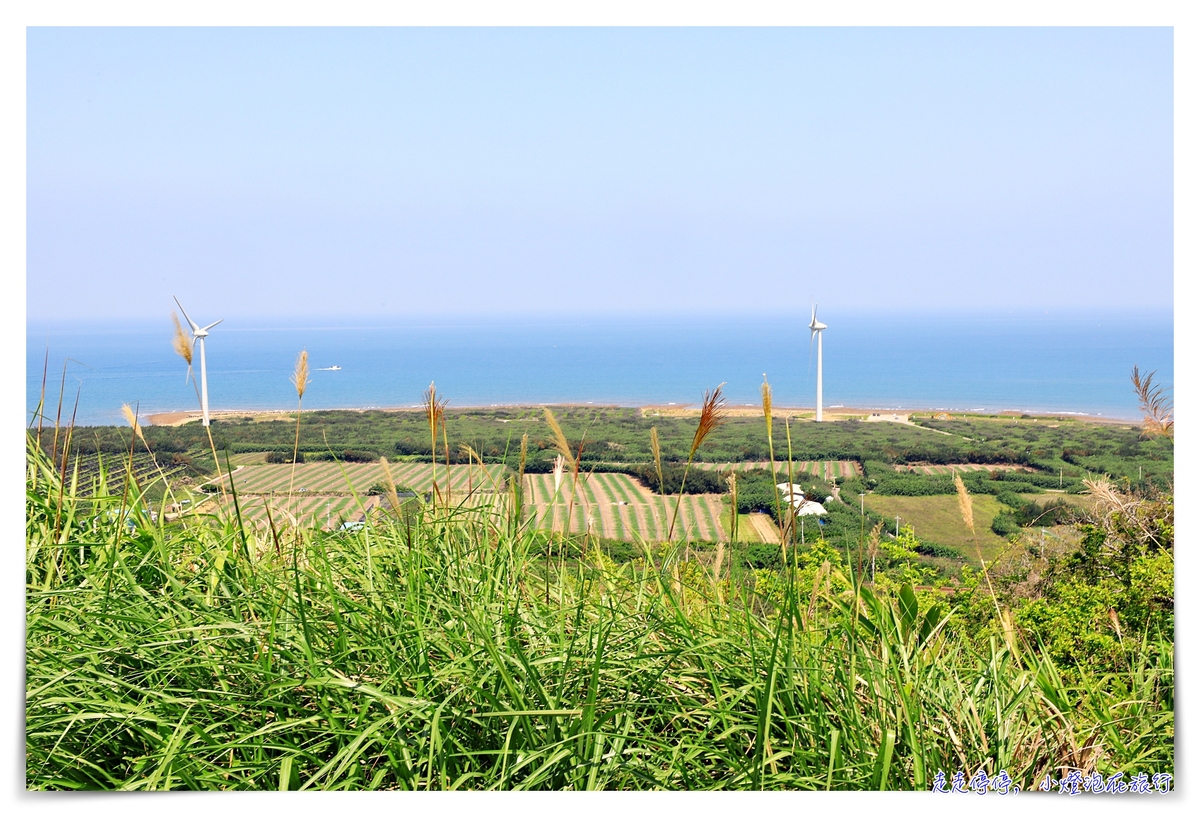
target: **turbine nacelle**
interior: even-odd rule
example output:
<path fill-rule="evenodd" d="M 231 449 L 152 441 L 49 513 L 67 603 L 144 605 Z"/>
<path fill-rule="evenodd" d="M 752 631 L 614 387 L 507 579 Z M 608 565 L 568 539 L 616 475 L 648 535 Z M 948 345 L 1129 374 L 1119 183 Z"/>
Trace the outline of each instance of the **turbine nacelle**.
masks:
<path fill-rule="evenodd" d="M 812 311 L 812 317 L 809 326 L 810 330 L 815 333 L 824 329 L 828 326 L 818 321 L 816 317 L 816 306 L 814 303 Z"/>

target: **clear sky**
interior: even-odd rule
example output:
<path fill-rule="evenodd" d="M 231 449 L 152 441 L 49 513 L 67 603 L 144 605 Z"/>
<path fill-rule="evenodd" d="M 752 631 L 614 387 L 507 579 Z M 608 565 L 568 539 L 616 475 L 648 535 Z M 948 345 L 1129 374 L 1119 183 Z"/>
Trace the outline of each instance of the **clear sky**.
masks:
<path fill-rule="evenodd" d="M 27 316 L 30 321 L 105 316 L 161 320 L 175 293 L 200 318 L 378 317 L 443 314 L 807 313 L 811 299 L 846 310 L 1170 308 L 1173 301 L 1172 31 L 1168 28 L 808 29 L 781 28 L 531 29 L 32 29 L 27 36 Z"/>

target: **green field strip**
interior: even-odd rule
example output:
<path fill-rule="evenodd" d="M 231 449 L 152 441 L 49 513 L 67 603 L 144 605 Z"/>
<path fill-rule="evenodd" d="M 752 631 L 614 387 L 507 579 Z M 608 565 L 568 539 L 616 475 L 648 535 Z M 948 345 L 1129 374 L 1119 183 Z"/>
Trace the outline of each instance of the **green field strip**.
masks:
<path fill-rule="evenodd" d="M 661 540 L 665 537 L 669 516 L 663 511 L 666 506 L 667 497 L 656 497 L 645 505 L 648 511 L 647 525 L 645 529 L 649 538 L 656 540 Z"/>
<path fill-rule="evenodd" d="M 701 524 L 700 513 L 701 500 L 694 495 L 685 495 L 680 514 L 679 526 L 686 532 L 686 538 L 693 541 L 705 539 Z"/>
<path fill-rule="evenodd" d="M 647 521 L 649 510 L 648 504 L 644 496 L 638 489 L 636 481 L 625 475 L 614 475 L 614 487 L 620 497 L 630 504 L 619 507 L 626 512 L 626 529 L 629 540 L 641 539 L 646 540 L 651 538 Z"/>
<path fill-rule="evenodd" d="M 680 517 L 677 525 L 679 529 L 680 537 L 692 541 L 704 538 L 701 534 L 697 511 L 697 505 L 692 495 L 685 495 L 680 512 Z"/>
<path fill-rule="evenodd" d="M 709 495 L 699 497 L 700 510 L 702 511 L 703 527 L 708 534 L 704 537 L 709 541 L 721 541 L 726 538 L 723 528 L 720 523 L 720 513 L 719 509 L 714 515 L 713 500 Z"/>
<path fill-rule="evenodd" d="M 609 507 L 612 515 L 613 523 L 613 531 L 612 538 L 624 540 L 628 537 L 628 526 L 622 511 L 628 506 L 616 504 L 621 501 L 619 490 L 612 475 L 603 475 L 601 484 L 610 503 Z"/>

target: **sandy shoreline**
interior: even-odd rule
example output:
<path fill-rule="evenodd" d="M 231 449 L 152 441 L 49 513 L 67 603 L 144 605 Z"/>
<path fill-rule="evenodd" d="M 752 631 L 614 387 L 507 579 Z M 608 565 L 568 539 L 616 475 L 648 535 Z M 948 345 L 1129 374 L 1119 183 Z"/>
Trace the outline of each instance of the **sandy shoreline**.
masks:
<path fill-rule="evenodd" d="M 910 415 L 945 413 L 953 417 L 975 417 L 994 416 L 1018 418 L 1024 415 L 1037 419 L 1050 418 L 1109 424 L 1137 424 L 1141 420 L 1070 412 L 1040 412 L 1011 409 L 978 412 L 962 411 L 947 411 L 937 408 L 908 408 L 901 410 L 893 408 L 837 406 L 824 408 L 826 420 L 873 419 L 880 421 L 905 422 Z M 598 403 L 537 403 L 531 404 L 456 406 L 447 408 L 447 412 L 488 410 L 589 408 L 637 408 L 645 416 L 687 417 L 699 415 L 699 404 L 687 405 L 676 404 L 632 406 Z M 210 411 L 210 418 L 216 420 L 235 417 L 253 417 L 263 420 L 289 420 L 295 418 L 296 410 L 266 409 L 243 409 L 227 411 Z M 201 419 L 200 410 L 152 413 L 143 418 L 144 425 L 163 426 L 178 426 Z M 425 411 L 422 407 L 398 406 L 394 407 L 303 409 L 302 414 L 324 411 L 418 413 Z M 776 418 L 812 419 L 815 407 L 774 406 L 772 411 Z M 727 406 L 728 415 L 736 417 L 762 416 L 761 406 Z"/>

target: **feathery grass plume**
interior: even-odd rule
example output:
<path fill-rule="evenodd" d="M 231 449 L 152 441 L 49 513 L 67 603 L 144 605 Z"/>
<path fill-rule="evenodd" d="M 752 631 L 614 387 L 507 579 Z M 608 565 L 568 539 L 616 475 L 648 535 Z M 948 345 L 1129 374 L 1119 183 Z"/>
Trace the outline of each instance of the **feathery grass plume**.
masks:
<path fill-rule="evenodd" d="M 179 321 L 176 313 L 172 311 L 171 315 L 174 327 L 172 339 L 172 346 L 175 353 L 185 360 L 188 366 L 188 371 L 190 376 L 193 358 L 193 347 L 182 327 Z"/>
<path fill-rule="evenodd" d="M 761 388 L 762 405 L 766 426 L 768 442 L 768 448 L 772 478 L 772 485 L 776 485 L 778 481 L 773 445 L 773 410 L 772 392 L 764 372 L 764 378 Z M 775 493 L 776 520 L 779 531 L 782 554 L 786 565 L 786 547 L 784 535 L 782 508 L 777 489 Z"/>
<path fill-rule="evenodd" d="M 997 597 L 990 579 L 988 568 L 980 550 L 973 518 L 973 508 L 970 496 L 960 474 L 956 471 L 954 475 L 954 480 L 960 513 L 966 526 L 970 530 L 975 548 L 977 557 L 980 562 L 983 574 L 997 613 L 998 619 L 1002 618 Z"/>
<path fill-rule="evenodd" d="M 311 382 L 309 378 L 309 370 L 308 355 L 306 350 L 302 350 L 298 357 L 291 380 L 296 390 L 299 400 L 302 400 L 304 394 L 308 383 Z"/>
<path fill-rule="evenodd" d="M 437 398 L 435 383 L 431 381 L 430 387 L 424 392 L 424 408 L 431 435 L 431 472 L 432 494 L 435 499 L 440 496 L 436 476 L 437 461 L 436 456 L 436 444 L 437 432 L 439 425 L 444 424 L 444 414 L 447 398 Z M 447 477 L 449 480 L 449 474 L 447 470 Z"/>
<path fill-rule="evenodd" d="M 124 418 L 132 428 L 136 440 L 140 439 L 155 468 L 164 487 L 163 504 L 166 505 L 167 497 L 173 494 L 170 484 L 150 447 L 138 420 L 136 411 L 127 404 L 122 404 L 121 411 Z"/>
<path fill-rule="evenodd" d="M 564 433 L 551 410 L 547 406 L 544 410 L 545 418 L 551 430 L 553 436 L 554 448 L 562 458 L 563 457 L 567 465 L 574 465 L 574 455 Z"/>
<path fill-rule="evenodd" d="M 659 481 L 659 489 L 660 495 L 664 495 L 665 491 L 665 486 L 663 478 L 661 452 L 660 444 L 656 427 L 652 427 L 650 431 L 650 444 Z"/>
<path fill-rule="evenodd" d="M 726 422 L 725 398 L 722 394 L 723 382 L 713 390 L 705 392 L 699 422 L 695 432 L 682 478 L 680 488 L 668 532 L 668 541 L 672 541 L 674 527 L 677 520 L 688 475 L 696 453 L 709 434 Z"/>
<path fill-rule="evenodd" d="M 552 471 L 553 477 L 555 495 L 557 496 L 560 490 L 565 469 L 566 461 L 563 455 L 559 454 L 555 458 Z"/>
<path fill-rule="evenodd" d="M 1144 377 L 1140 375 L 1139 369 L 1135 364 L 1131 374 L 1131 380 L 1139 400 L 1140 408 L 1143 414 L 1143 437 L 1149 438 L 1161 436 L 1173 439 L 1173 404 L 1167 393 L 1168 389 L 1162 386 L 1154 386 L 1153 378 L 1157 371 L 1153 371 Z"/>
<path fill-rule="evenodd" d="M 309 381 L 309 373 L 308 356 L 305 348 L 299 355 L 290 381 L 294 386 L 298 397 L 296 425 L 294 448 L 288 494 L 290 507 L 296 466 L 300 430 L 302 399 Z"/>
<path fill-rule="evenodd" d="M 386 456 L 381 456 L 380 459 L 383 471 L 383 478 L 388 500 L 391 504 L 392 512 L 398 516 L 400 513 L 400 503 L 395 483 L 390 471 L 390 466 Z"/>
<path fill-rule="evenodd" d="M 145 438 L 136 416 L 133 410 L 127 403 L 123 403 L 121 409 L 122 414 L 124 418 L 130 425 L 136 437 L 145 443 Z"/>

